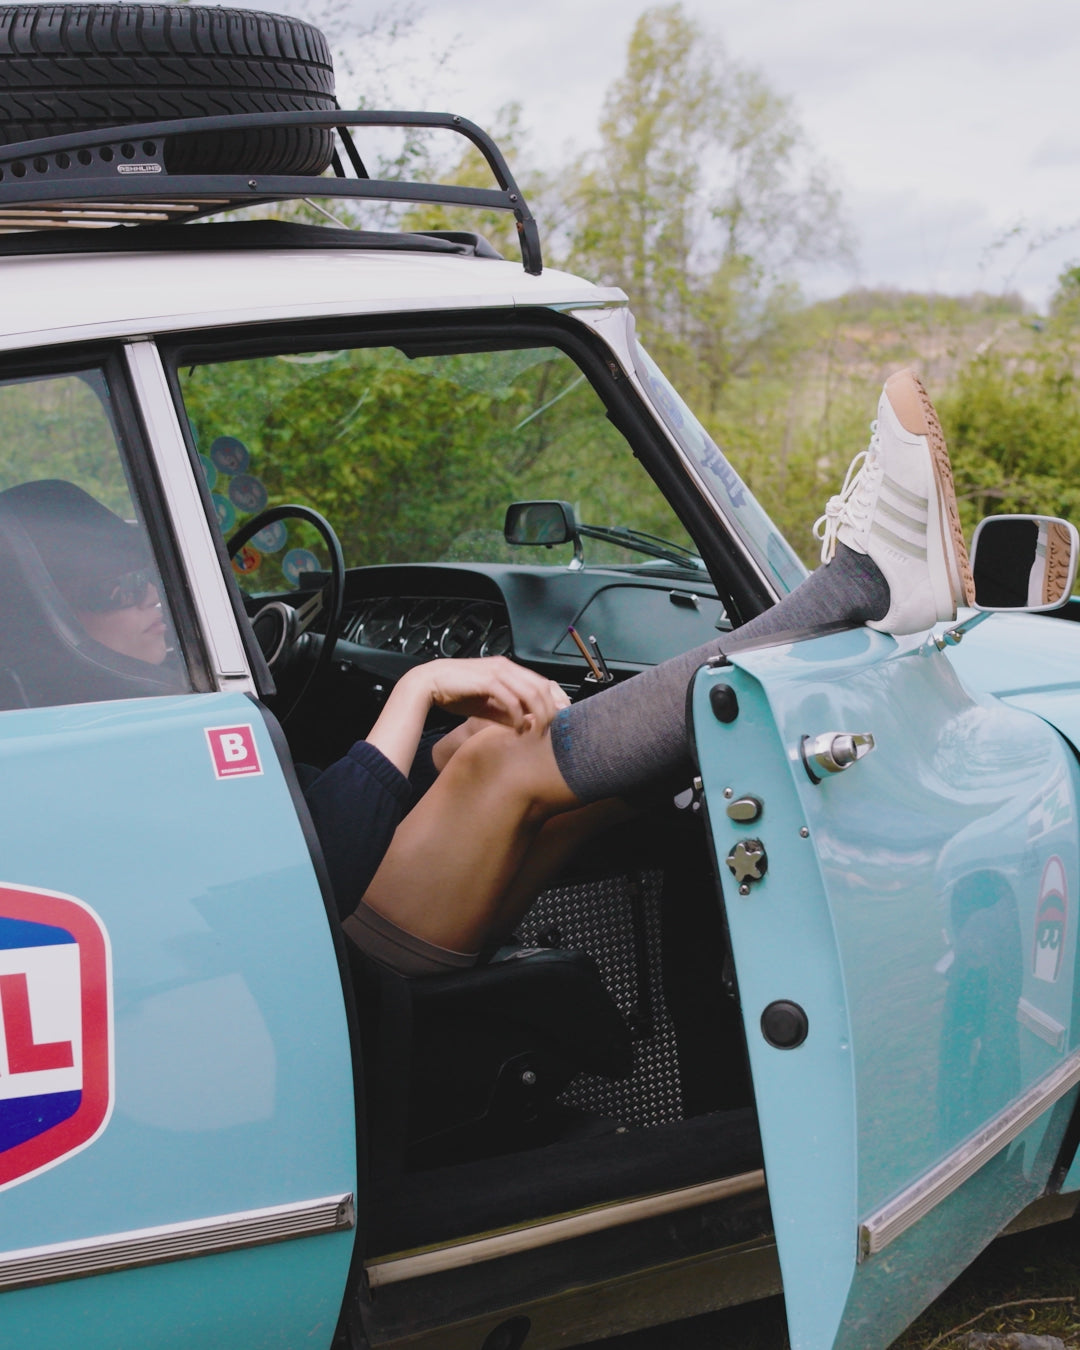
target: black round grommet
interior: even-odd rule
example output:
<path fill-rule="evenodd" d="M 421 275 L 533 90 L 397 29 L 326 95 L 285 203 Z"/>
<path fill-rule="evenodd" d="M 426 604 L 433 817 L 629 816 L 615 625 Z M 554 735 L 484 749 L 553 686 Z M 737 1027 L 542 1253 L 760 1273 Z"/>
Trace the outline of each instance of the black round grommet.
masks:
<path fill-rule="evenodd" d="M 721 683 L 713 686 L 709 693 L 709 699 L 712 710 L 717 720 L 723 723 L 732 723 L 737 717 L 739 712 L 738 699 L 735 691 L 730 685 Z"/>
<path fill-rule="evenodd" d="M 768 1005 L 762 1013 L 760 1023 L 763 1036 L 772 1047 L 783 1049 L 793 1049 L 803 1044 L 808 1034 L 808 1020 L 805 1012 L 799 1004 L 785 1000 L 779 1000 Z"/>

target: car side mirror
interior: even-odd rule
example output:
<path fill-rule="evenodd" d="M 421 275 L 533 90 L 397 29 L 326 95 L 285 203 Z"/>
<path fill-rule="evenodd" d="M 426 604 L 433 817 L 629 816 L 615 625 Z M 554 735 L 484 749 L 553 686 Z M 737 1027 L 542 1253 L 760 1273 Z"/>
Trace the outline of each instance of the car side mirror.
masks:
<path fill-rule="evenodd" d="M 1080 537 L 1075 526 L 1062 519 L 1045 516 L 993 516 L 980 521 L 972 542 L 971 563 L 975 584 L 977 609 L 989 611 L 1012 610 L 1043 612 L 1059 608 L 1069 599 L 1075 582 L 1080 551 Z"/>
<path fill-rule="evenodd" d="M 513 502 L 507 509 L 504 526 L 505 543 L 512 545 L 551 546 L 572 542 L 578 544 L 578 527 L 574 508 L 569 502 L 554 500 Z"/>

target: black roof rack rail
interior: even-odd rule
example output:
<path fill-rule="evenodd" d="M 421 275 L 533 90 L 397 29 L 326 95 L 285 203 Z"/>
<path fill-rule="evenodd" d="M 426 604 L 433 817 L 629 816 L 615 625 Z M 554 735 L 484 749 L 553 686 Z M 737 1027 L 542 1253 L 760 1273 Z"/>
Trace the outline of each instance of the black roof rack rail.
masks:
<path fill-rule="evenodd" d="M 334 197 L 478 207 L 511 212 L 515 218 L 525 271 L 538 276 L 543 269 L 538 227 L 496 144 L 480 127 L 460 116 L 444 113 L 355 110 L 323 112 L 284 112 L 222 115 L 143 123 L 71 134 L 0 146 L 0 231 L 192 219 L 226 210 L 278 201 Z M 330 127 L 338 136 L 330 175 L 221 174 L 169 174 L 165 165 L 165 141 L 172 136 L 301 125 Z M 466 137 L 478 148 L 491 170 L 498 189 L 370 178 L 349 129 L 355 127 L 450 130 Z"/>

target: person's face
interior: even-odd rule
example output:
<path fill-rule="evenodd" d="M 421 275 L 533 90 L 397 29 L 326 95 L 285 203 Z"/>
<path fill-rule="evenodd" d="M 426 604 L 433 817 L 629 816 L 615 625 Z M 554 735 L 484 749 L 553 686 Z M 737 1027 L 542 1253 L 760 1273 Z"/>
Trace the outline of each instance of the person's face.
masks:
<path fill-rule="evenodd" d="M 166 626 L 162 614 L 159 595 L 155 585 L 148 581 L 132 604 L 106 609 L 76 609 L 76 616 L 91 638 L 114 651 L 153 665 L 161 664 L 167 655 Z"/>

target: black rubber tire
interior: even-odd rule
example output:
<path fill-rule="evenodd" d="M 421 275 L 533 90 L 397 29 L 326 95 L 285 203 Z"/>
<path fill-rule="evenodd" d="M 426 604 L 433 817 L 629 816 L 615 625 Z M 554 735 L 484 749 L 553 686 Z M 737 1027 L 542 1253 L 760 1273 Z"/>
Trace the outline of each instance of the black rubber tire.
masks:
<path fill-rule="evenodd" d="M 173 118 L 247 112 L 330 110 L 337 107 L 330 50 L 322 33 L 310 25 L 285 15 L 180 4 L 97 3 L 0 5 L 0 145 L 84 130 Z M 280 128 L 173 138 L 165 147 L 165 164 L 170 173 L 250 173 L 319 174 L 331 162 L 332 132 L 319 128 Z"/>

